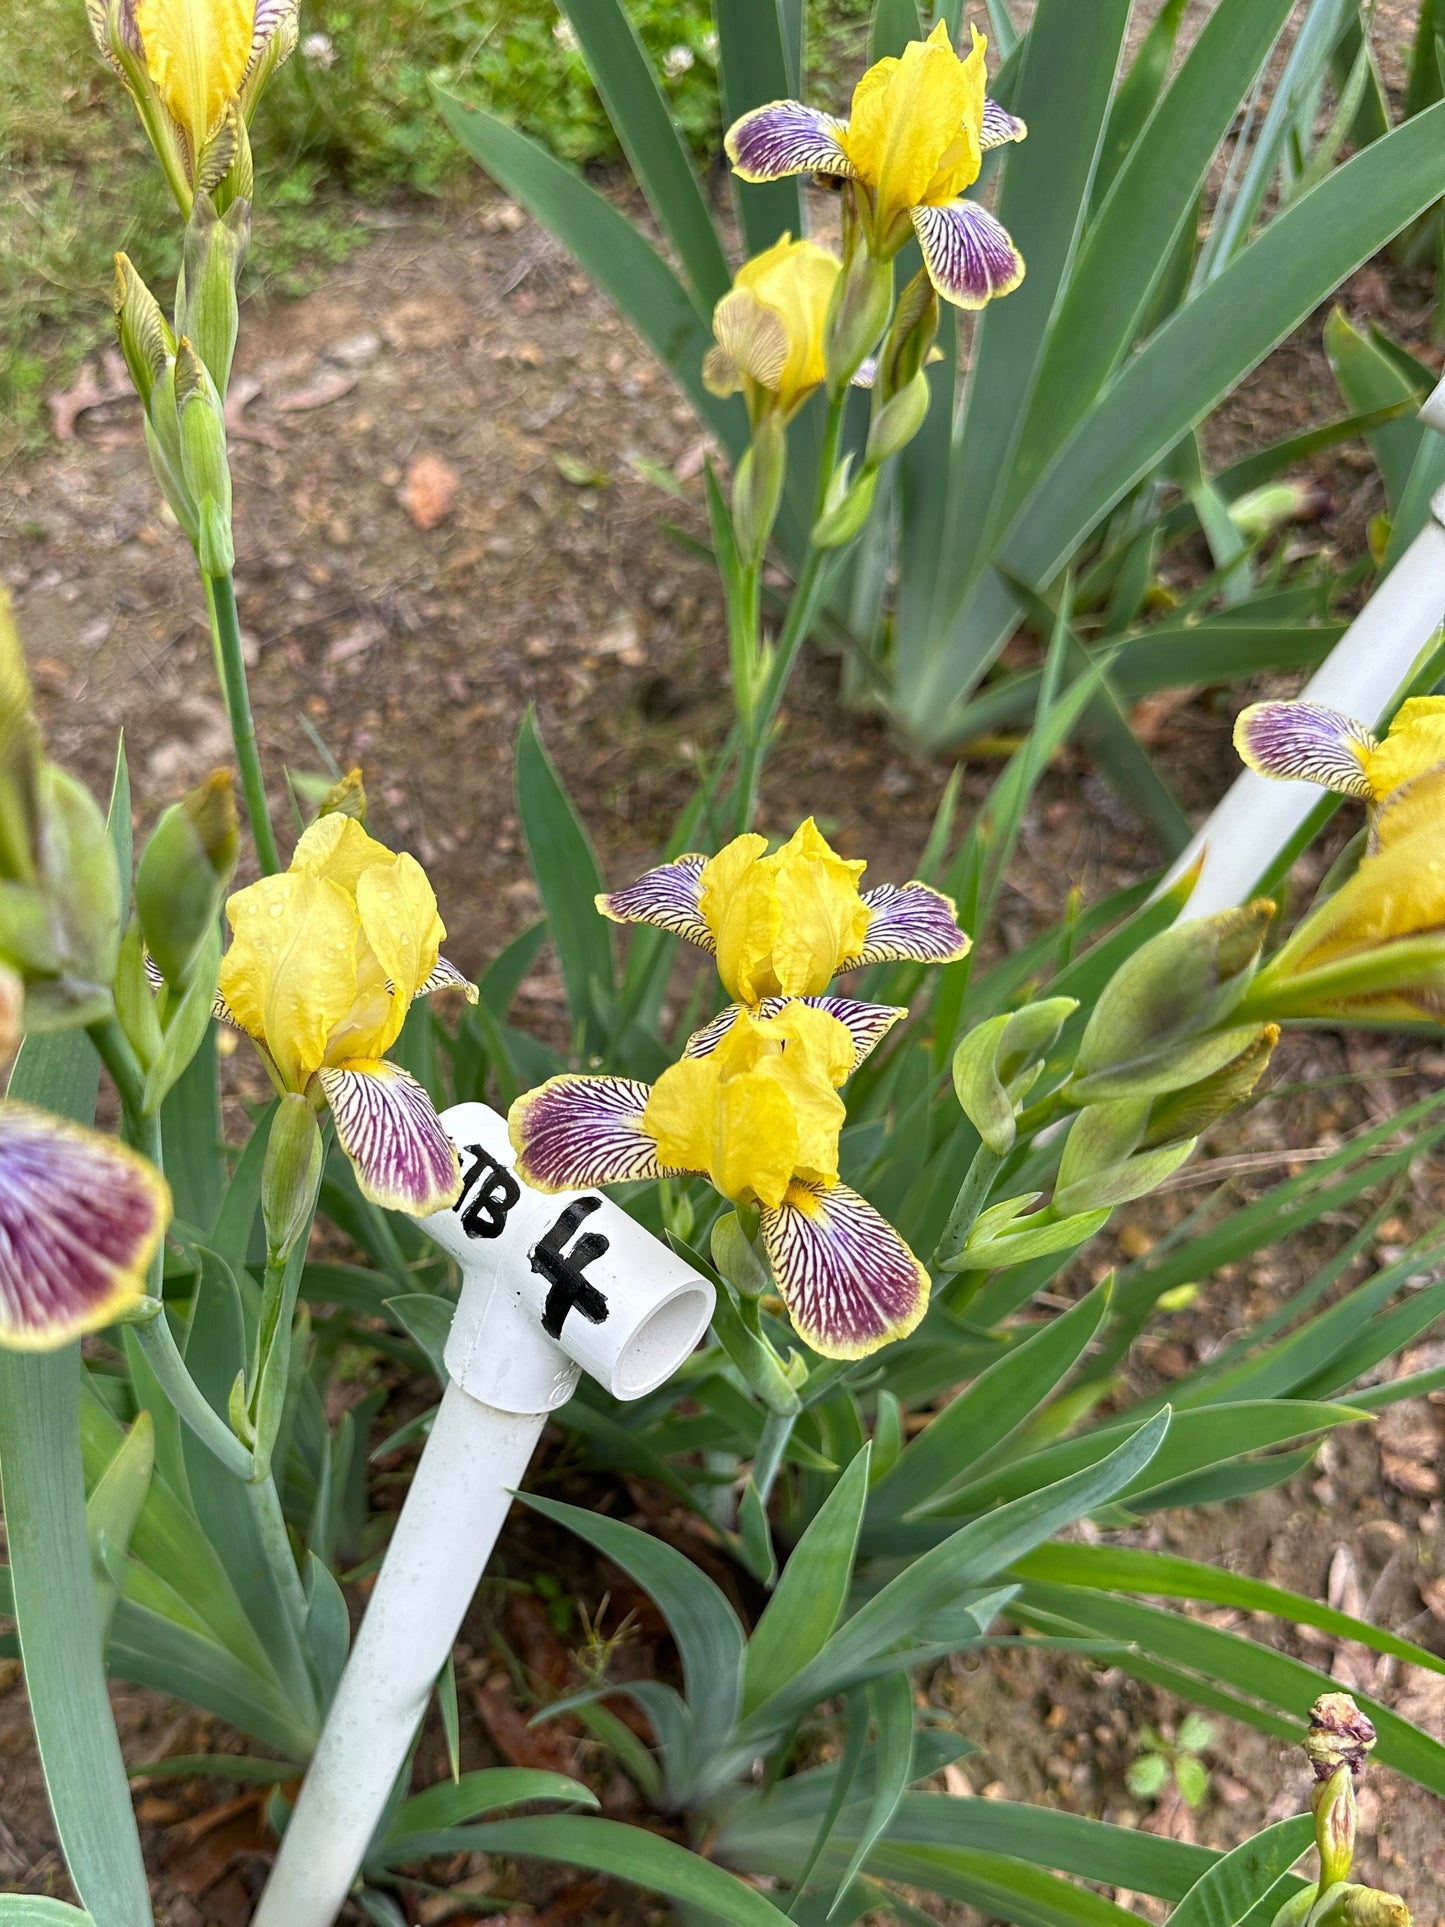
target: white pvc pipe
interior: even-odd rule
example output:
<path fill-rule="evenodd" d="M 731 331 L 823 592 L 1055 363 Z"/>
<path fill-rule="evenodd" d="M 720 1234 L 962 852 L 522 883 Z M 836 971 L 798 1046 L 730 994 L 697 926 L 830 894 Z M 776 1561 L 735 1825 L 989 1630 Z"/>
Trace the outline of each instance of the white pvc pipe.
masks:
<path fill-rule="evenodd" d="M 1410 680 L 1421 655 L 1445 619 L 1445 489 L 1433 498 L 1431 519 L 1394 566 L 1301 693 L 1301 697 L 1336 708 L 1374 726 Z M 1168 874 L 1166 885 L 1202 857 L 1201 871 L 1179 920 L 1197 919 L 1243 902 L 1320 801 L 1321 789 L 1307 782 L 1275 781 L 1247 771 L 1239 777 Z M 1445 382 L 1441 383 L 1422 412 L 1422 421 L 1445 430 Z"/>
<path fill-rule="evenodd" d="M 462 1160 L 464 1190 L 455 1208 L 425 1221 L 425 1228 L 463 1267 L 463 1286 L 444 1356 L 450 1380 L 252 1927 L 329 1927 L 347 1897 L 550 1411 L 569 1398 L 583 1367 L 621 1399 L 642 1397 L 675 1373 L 708 1327 L 714 1288 L 614 1204 L 595 1193 L 540 1194 L 516 1179 L 504 1121 L 484 1105 L 468 1103 L 442 1117 Z"/>

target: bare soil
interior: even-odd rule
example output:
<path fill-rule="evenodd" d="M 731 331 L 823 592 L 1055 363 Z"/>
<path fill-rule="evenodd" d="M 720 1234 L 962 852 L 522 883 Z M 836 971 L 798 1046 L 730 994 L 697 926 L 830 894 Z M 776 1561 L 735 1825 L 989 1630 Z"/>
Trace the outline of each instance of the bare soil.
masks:
<path fill-rule="evenodd" d="M 652 854 L 729 721 L 722 608 L 711 571 L 668 534 L 669 522 L 702 536 L 699 430 L 665 378 L 549 239 L 509 203 L 484 193 L 460 206 L 387 217 L 369 247 L 305 301 L 246 313 L 236 384 L 237 577 L 262 749 L 279 807 L 283 770 L 316 771 L 315 732 L 342 766 L 364 766 L 378 835 L 416 851 L 436 882 L 454 959 L 474 975 L 538 909 L 512 806 L 510 748 L 530 704 L 612 876 L 621 881 Z M 13 592 L 52 752 L 103 789 L 123 729 L 140 825 L 230 753 L 188 548 L 160 510 L 130 399 L 81 412 L 68 439 L 9 470 L 0 519 L 0 576 Z M 1123 1782 L 1142 1720 L 1170 1728 L 1181 1708 L 1086 1660 L 1007 1651 L 941 1669 L 927 1690 L 984 1749 L 947 1783 L 959 1797 L 1023 1797 L 1227 1846 L 1302 1800 L 1298 1762 L 1252 1730 L 1219 1728 L 1205 1808 L 1132 1800 Z M 1445 1651 L 1445 1411 L 1424 1403 L 1332 1441 L 1294 1484 L 1241 1506 L 1159 1517 L 1141 1538 L 1339 1602 Z M 497 1573 L 478 1601 L 460 1654 L 466 1767 L 512 1758 L 583 1773 L 618 1817 L 645 1818 L 637 1792 L 574 1733 L 528 1735 L 529 1706 L 566 1688 L 579 1629 L 553 1627 L 531 1582 L 552 1569 L 591 1613 L 610 1589 L 609 1625 L 643 1614 L 615 1664 L 651 1672 L 672 1663 L 646 1601 L 515 1519 Z M 911 875 L 950 764 L 917 755 L 878 718 L 841 705 L 836 665 L 815 653 L 801 665 L 763 797 L 763 827 L 784 831 L 813 809 L 845 853 L 870 858 L 870 881 Z M 163 1927 L 244 1927 L 270 1843 L 255 1797 L 202 1781 L 137 1786 Z M 1054 916 L 1068 887 L 1097 898 L 1153 861 L 1148 835 L 1074 751 L 1052 769 L 1027 824 L 998 936 L 1012 948 Z M 1266 1181 L 1260 1163 L 1399 1108 L 1445 1061 L 1427 1052 L 1396 1080 L 1387 1046 L 1318 1036 L 1294 1047 L 1277 1081 L 1351 1080 L 1329 1093 L 1264 1108 L 1212 1153 L 1243 1158 L 1241 1191 Z M 606 1924 L 667 1918 L 618 1885 L 477 1860 L 431 1876 L 475 1905 L 449 1917 Z M 0 1676 L 0 1889 L 66 1893 L 15 1670 Z M 1379 1769 L 1364 1811 L 1368 1876 L 1406 1892 L 1420 1921 L 1445 1921 L 1441 1802 Z M 1289 1248 L 1211 1280 L 1207 1297 L 1139 1347 L 1130 1382 L 1166 1383 L 1276 1299 L 1306 1255 Z M 1243 392 L 1215 432 L 1228 444 L 1255 445 L 1330 406 L 1317 317 Z M 1239 694 L 1205 693 L 1148 718 L 1153 746 L 1191 807 L 1204 810 L 1233 775 L 1228 733 Z M 234 1745 L 218 1727 L 151 1693 L 115 1691 L 129 1762 Z M 1442 1684 L 1348 1648 L 1295 1640 L 1301 1654 L 1445 1735 Z M 671 1502 L 644 1487 L 578 1487 L 565 1455 L 544 1460 L 534 1477 L 670 1533 L 723 1578 L 728 1569 Z M 1350 456 L 1321 472 L 1332 502 L 1313 538 L 1355 554 L 1380 500 L 1372 468 Z M 1422 293 L 1380 263 L 1355 279 L 1346 301 L 1423 347 Z M 1440 1215 L 1440 1169 L 1425 1165 L 1386 1231 L 1397 1243 Z M 561 985 L 545 961 L 522 995 L 519 1021 L 556 1032 Z M 1122 1254 L 1144 1248 L 1158 1224 L 1145 1214 L 1117 1230 Z M 982 758 L 965 764 L 965 796 L 979 798 L 993 770 Z M 688 498 L 674 503 L 647 479 L 648 465 L 672 472 Z M 424 1745 L 421 1778 L 445 1773 L 439 1734 Z"/>

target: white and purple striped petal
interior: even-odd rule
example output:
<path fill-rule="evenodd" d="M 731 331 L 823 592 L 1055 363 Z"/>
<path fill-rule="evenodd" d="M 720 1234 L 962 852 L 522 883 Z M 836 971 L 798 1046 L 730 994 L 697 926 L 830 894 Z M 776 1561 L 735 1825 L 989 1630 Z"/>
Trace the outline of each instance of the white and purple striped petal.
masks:
<path fill-rule="evenodd" d="M 923 1317 L 931 1288 L 927 1272 L 895 1230 L 858 1194 L 842 1184 L 825 1189 L 794 1181 L 781 1206 L 760 1212 L 760 1229 L 777 1285 L 799 1336 L 824 1358 L 856 1359 L 910 1333 Z"/>
<path fill-rule="evenodd" d="M 991 99 L 985 99 L 981 129 L 980 144 L 985 150 L 1005 144 L 1022 141 L 1027 136 L 1027 126 L 1023 120 L 1009 113 Z"/>
<path fill-rule="evenodd" d="M 142 1157 L 114 1140 L 25 1104 L 5 1099 L 0 1102 L 0 1346 L 25 1350 L 51 1349 L 107 1324 L 145 1294 L 147 1270 L 171 1216 L 171 1197 L 163 1179 Z"/>
<path fill-rule="evenodd" d="M 812 995 L 796 999 L 774 996 L 766 998 L 753 1007 L 753 1014 L 764 1018 L 774 1016 L 790 1002 L 798 1002 L 823 1010 L 843 1023 L 852 1035 L 855 1050 L 854 1069 L 858 1068 L 892 1027 L 908 1014 L 906 1008 L 875 1004 L 833 995 Z M 716 1050 L 737 1016 L 745 1007 L 734 1003 L 726 1007 L 688 1039 L 684 1054 L 690 1057 L 704 1057 Z"/>
<path fill-rule="evenodd" d="M 641 1127 L 650 1088 L 645 1082 L 614 1077 L 564 1074 L 521 1096 L 512 1106 L 508 1118 L 509 1135 L 517 1156 L 517 1171 L 532 1187 L 544 1191 L 579 1189 L 670 1175 L 658 1160 L 656 1143 Z"/>
<path fill-rule="evenodd" d="M 426 996 L 438 991 L 451 988 L 463 990 L 468 1003 L 475 1004 L 479 1001 L 479 989 L 459 969 L 443 957 L 438 957 L 437 963 L 423 983 L 417 989 L 416 996 Z"/>
<path fill-rule="evenodd" d="M 861 893 L 870 914 L 864 949 L 843 967 L 849 970 L 880 962 L 902 960 L 930 963 L 953 962 L 967 954 L 972 941 L 958 926 L 954 903 L 949 897 L 920 882 L 914 881 L 901 885 L 884 885 Z"/>
<path fill-rule="evenodd" d="M 930 279 L 940 297 L 968 310 L 980 308 L 993 298 L 1011 292 L 1024 279 L 1024 263 L 1004 227 L 976 202 L 960 199 L 942 206 L 924 206 L 913 209 L 912 218 Z"/>
<path fill-rule="evenodd" d="M 403 1069 L 386 1061 L 371 1059 L 324 1067 L 318 1075 L 336 1126 L 338 1141 L 353 1165 L 362 1195 L 380 1206 L 421 1218 L 452 1206 L 461 1193 L 459 1158 L 422 1086 Z"/>
<path fill-rule="evenodd" d="M 725 138 L 726 153 L 742 180 L 761 183 L 808 172 L 847 177 L 857 172 L 840 143 L 848 123 L 792 100 L 782 100 L 751 110 L 732 125 Z"/>
<path fill-rule="evenodd" d="M 1372 732 L 1358 720 L 1324 705 L 1299 701 L 1276 701 L 1253 704 L 1241 712 L 1235 724 L 1234 743 L 1239 756 L 1251 769 L 1266 777 L 1307 781 L 1368 801 L 1373 794 L 1366 770 L 1368 757 L 1379 746 Z"/>
<path fill-rule="evenodd" d="M 622 890 L 596 896 L 597 910 L 614 922 L 652 924 L 709 950 L 715 949 L 715 938 L 700 912 L 701 875 L 708 858 L 692 852 L 647 872 Z"/>

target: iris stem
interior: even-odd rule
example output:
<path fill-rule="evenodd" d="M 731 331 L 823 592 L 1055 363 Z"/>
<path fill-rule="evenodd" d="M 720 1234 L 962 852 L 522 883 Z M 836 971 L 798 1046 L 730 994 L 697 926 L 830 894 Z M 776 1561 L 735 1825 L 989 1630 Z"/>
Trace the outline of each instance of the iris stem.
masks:
<path fill-rule="evenodd" d="M 232 575 L 219 576 L 203 575 L 218 672 L 226 702 L 244 797 L 261 871 L 268 875 L 279 871 L 280 863 L 269 811 L 249 695 Z"/>
<path fill-rule="evenodd" d="M 164 1308 L 155 1317 L 129 1327 L 150 1368 L 184 1424 L 229 1472 L 243 1481 L 251 1472 L 251 1454 L 205 1397 L 193 1379 L 176 1344 Z"/>
<path fill-rule="evenodd" d="M 986 1202 L 992 1183 L 1006 1160 L 980 1143 L 960 1187 L 933 1259 L 933 1269 L 946 1268 L 962 1251 L 969 1235 Z"/>
<path fill-rule="evenodd" d="M 838 552 L 819 549 L 811 544 L 794 588 L 761 697 L 745 720 L 745 738 L 738 769 L 736 833 L 746 832 L 752 824 L 769 738 L 799 653 L 811 630 L 826 584 L 825 563 Z M 820 516 L 838 459 L 847 390 L 829 397 L 815 496 L 814 521 Z"/>

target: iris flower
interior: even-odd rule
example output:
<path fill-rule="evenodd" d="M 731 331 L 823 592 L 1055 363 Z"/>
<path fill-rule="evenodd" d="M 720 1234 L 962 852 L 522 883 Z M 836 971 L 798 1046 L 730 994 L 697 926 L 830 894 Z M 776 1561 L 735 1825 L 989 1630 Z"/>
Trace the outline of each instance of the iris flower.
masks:
<path fill-rule="evenodd" d="M 407 1072 L 383 1059 L 399 1036 L 412 1000 L 446 986 L 461 986 L 474 1002 L 477 992 L 438 952 L 445 933 L 430 884 L 414 857 L 390 852 L 349 816 L 328 813 L 303 832 L 286 872 L 263 879 L 232 895 L 226 905 L 234 939 L 221 964 L 217 1014 L 255 1040 L 278 1090 L 305 1093 L 319 1109 L 328 1105 L 363 1194 L 378 1204 L 422 1217 L 453 1204 L 460 1193 L 459 1161 L 425 1091 Z"/>
<path fill-rule="evenodd" d="M 1020 285 L 1025 266 L 1003 226 L 976 202 L 962 197 L 979 176 L 983 150 L 1024 138 L 1026 126 L 985 97 L 985 38 L 973 30 L 971 50 L 963 59 L 956 54 L 945 23 L 940 20 L 927 40 L 909 42 L 900 58 L 887 57 L 866 70 L 854 91 L 850 118 L 845 121 L 792 100 L 777 101 L 746 114 L 729 129 L 725 147 L 737 173 L 749 183 L 808 173 L 854 180 L 868 197 L 870 246 L 881 259 L 893 256 L 912 232 L 917 235 L 928 273 L 939 296 L 963 308 L 977 308 Z"/>
<path fill-rule="evenodd" d="M 171 1195 L 163 1179 L 144 1158 L 119 1142 L 21 1102 L 0 1099 L 0 1346 L 21 1350 L 50 1350 L 108 1324 L 145 1294 L 148 1268 L 171 1217 Z"/>
<path fill-rule="evenodd" d="M 765 1007 L 779 999 L 817 999 L 837 973 L 884 961 L 950 962 L 965 955 L 971 942 L 957 925 L 953 901 L 919 881 L 859 891 L 858 881 L 867 864 L 838 857 L 809 817 L 782 848 L 768 856 L 766 838 L 753 832 L 738 836 L 713 858 L 691 853 L 648 872 L 622 890 L 596 898 L 598 910 L 615 922 L 653 924 L 715 953 L 720 977 L 738 1006 Z M 860 1012 L 879 1008 L 833 998 L 828 1006 Z M 714 1022 L 726 1026 L 731 1011 Z"/>
<path fill-rule="evenodd" d="M 1290 1016 L 1355 1016 L 1439 1021 L 1445 1015 L 1445 698 L 1411 699 L 1403 704 L 1382 741 L 1360 721 L 1308 701 L 1256 704 L 1240 714 L 1234 737 L 1243 760 L 1263 775 L 1312 781 L 1371 803 L 1369 845 L 1357 868 L 1341 887 L 1315 907 L 1260 973 L 1246 997 L 1252 1006 Z"/>
<path fill-rule="evenodd" d="M 776 406 L 786 422 L 825 379 L 824 326 L 841 263 L 830 251 L 809 241 L 794 241 L 786 233 L 774 246 L 742 264 L 731 289 L 716 305 L 712 319 L 716 343 L 704 359 L 703 378 L 709 390 L 720 397 L 743 391 L 753 421 L 769 406 Z"/>
<path fill-rule="evenodd" d="M 913 1330 L 928 1307 L 929 1275 L 895 1230 L 860 1195 L 838 1181 L 838 1138 L 846 1111 L 838 1090 L 875 1041 L 817 1003 L 781 999 L 766 1011 L 734 1010 L 719 1033 L 694 1037 L 685 1056 L 651 1085 L 623 1078 L 562 1075 L 517 1099 L 508 1118 L 520 1174 L 534 1187 L 549 1191 L 668 1176 L 703 1175 L 734 1205 L 755 1206 L 768 1262 L 796 1330 L 822 1357 L 858 1358 Z"/>
<path fill-rule="evenodd" d="M 1377 805 L 1402 785 L 1445 762 L 1445 697 L 1412 698 L 1402 704 L 1382 741 L 1362 722 L 1334 709 L 1306 701 L 1277 701 L 1254 704 L 1240 713 L 1234 731 L 1235 747 L 1246 765 L 1270 778 L 1306 780 Z"/>
<path fill-rule="evenodd" d="M 185 176 L 195 185 L 204 151 L 219 132 L 232 104 L 247 119 L 268 76 L 288 57 L 296 42 L 299 0 L 85 0 L 100 53 L 121 73 L 139 100 L 144 91 L 165 110 L 173 153 L 178 148 Z"/>

